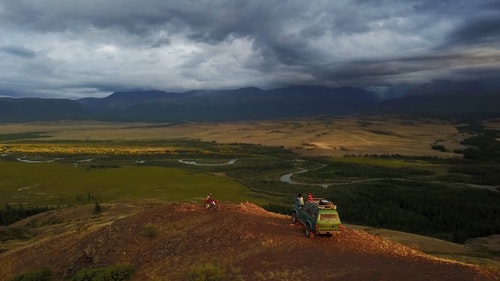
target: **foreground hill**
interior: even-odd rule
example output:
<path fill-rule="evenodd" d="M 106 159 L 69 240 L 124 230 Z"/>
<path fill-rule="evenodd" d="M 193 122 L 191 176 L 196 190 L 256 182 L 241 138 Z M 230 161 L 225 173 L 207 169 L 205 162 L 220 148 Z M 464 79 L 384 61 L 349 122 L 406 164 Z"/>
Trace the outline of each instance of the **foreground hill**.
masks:
<path fill-rule="evenodd" d="M 55 280 L 67 280 L 81 269 L 111 265 L 120 262 L 130 263 L 137 269 L 131 280 L 185 280 L 188 273 L 205 265 L 213 265 L 226 271 L 226 280 L 431 280 L 499 280 L 500 271 L 435 258 L 400 244 L 345 226 L 338 235 L 308 239 L 303 235 L 303 228 L 299 225 L 291 225 L 287 216 L 270 213 L 250 203 L 235 204 L 225 203 L 219 211 L 210 211 L 193 204 L 169 204 L 145 202 L 140 209 L 131 204 L 110 204 L 105 206 L 100 216 L 92 217 L 92 209 L 88 206 L 72 208 L 44 213 L 15 224 L 10 228 L 29 229 L 30 235 L 37 237 L 32 241 L 4 243 L 4 252 L 0 254 L 0 280 L 9 280 L 16 274 L 42 268 L 50 269 Z"/>

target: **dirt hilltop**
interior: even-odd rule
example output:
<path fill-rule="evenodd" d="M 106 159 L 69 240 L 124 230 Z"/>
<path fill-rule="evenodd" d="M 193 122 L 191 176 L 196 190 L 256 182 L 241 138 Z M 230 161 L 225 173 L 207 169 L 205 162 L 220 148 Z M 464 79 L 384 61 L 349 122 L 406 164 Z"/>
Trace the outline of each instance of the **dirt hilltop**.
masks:
<path fill-rule="evenodd" d="M 138 270 L 131 280 L 184 280 L 187 273 L 195 266 L 211 264 L 231 272 L 241 280 L 288 280 L 440 280 L 500 280 L 500 271 L 436 258 L 410 248 L 360 230 L 344 227 L 339 234 L 332 237 L 316 237 L 309 239 L 304 236 L 302 226 L 291 224 L 288 216 L 271 213 L 251 203 L 222 203 L 219 211 L 206 210 L 200 205 L 184 203 L 180 204 L 150 202 L 139 207 L 125 204 L 105 204 L 101 216 L 94 217 L 89 206 L 75 207 L 60 211 L 54 211 L 29 218 L 10 227 L 30 227 L 34 238 L 19 244 L 4 244 L 0 259 L 0 280 L 10 280 L 17 274 L 31 270 L 47 268 L 52 271 L 54 280 L 67 280 L 81 269 L 115 264 L 119 262 L 132 263 Z"/>

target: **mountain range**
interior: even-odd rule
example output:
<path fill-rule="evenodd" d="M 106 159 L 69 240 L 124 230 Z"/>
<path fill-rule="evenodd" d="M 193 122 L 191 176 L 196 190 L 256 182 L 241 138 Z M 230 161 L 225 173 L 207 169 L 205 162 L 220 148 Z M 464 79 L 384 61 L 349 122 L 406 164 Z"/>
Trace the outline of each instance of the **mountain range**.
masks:
<path fill-rule="evenodd" d="M 153 90 L 128 91 L 116 92 L 104 98 L 59 99 L 37 98 L 0 98 L 0 122 L 20 122 L 66 120 L 77 120 L 162 122 L 197 121 L 229 121 L 304 117 L 325 115 L 332 116 L 340 116 L 362 114 L 405 114 L 423 116 L 462 117 L 476 117 L 487 118 L 500 116 L 500 87 L 496 88 L 477 82 L 434 81 L 407 90 L 403 95 L 399 94 L 395 98 L 384 99 L 377 93 L 360 88 L 347 87 L 333 88 L 321 86 L 307 86 L 303 85 L 265 90 L 254 87 L 250 87 L 231 90 L 195 90 L 184 92 L 169 92 Z"/>

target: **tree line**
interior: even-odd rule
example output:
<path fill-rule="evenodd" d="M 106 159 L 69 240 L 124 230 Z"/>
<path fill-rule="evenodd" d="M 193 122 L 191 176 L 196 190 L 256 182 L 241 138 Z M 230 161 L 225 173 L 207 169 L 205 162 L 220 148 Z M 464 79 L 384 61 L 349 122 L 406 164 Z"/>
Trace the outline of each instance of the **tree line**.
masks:
<path fill-rule="evenodd" d="M 338 205 L 342 220 L 349 223 L 360 224 L 403 231 L 430 236 L 458 243 L 464 243 L 468 238 L 479 237 L 500 233 L 500 192 L 485 189 L 473 188 L 462 188 L 450 187 L 439 184 L 406 181 L 382 180 L 381 181 L 365 183 L 361 186 L 347 185 L 334 187 L 328 197 Z"/>
<path fill-rule="evenodd" d="M 9 204 L 5 204 L 4 208 L 0 209 L 0 225 L 8 225 L 28 217 L 44 212 L 48 211 L 54 209 L 47 206 L 32 206 L 26 207 L 21 204 L 17 206 L 13 206 Z"/>

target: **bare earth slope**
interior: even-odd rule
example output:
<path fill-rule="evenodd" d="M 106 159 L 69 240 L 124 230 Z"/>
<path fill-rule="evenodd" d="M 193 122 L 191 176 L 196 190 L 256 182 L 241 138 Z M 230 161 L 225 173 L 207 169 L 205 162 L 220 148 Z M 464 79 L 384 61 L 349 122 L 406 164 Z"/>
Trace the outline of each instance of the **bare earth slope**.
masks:
<path fill-rule="evenodd" d="M 48 228 L 30 243 L 13 248 L 0 254 L 0 280 L 9 280 L 16 274 L 35 269 L 50 268 L 58 281 L 67 279 L 83 268 L 111 265 L 120 262 L 130 262 L 138 270 L 131 280 L 185 280 L 186 273 L 195 265 L 213 264 L 224 269 L 240 269 L 239 280 L 412 280 L 499 280 L 500 271 L 437 259 L 402 245 L 362 231 L 346 227 L 336 236 L 305 238 L 301 225 L 291 225 L 288 217 L 270 213 L 250 203 L 235 204 L 223 203 L 218 211 L 207 210 L 195 204 L 150 204 L 138 211 L 128 211 L 129 215 L 108 220 L 96 218 L 94 223 L 84 224 L 82 213 L 75 213 L 78 208 L 72 210 L 71 216 L 73 229 L 67 230 Z M 43 224 L 44 216 L 19 222 L 16 226 Z M 113 212 L 113 207 L 106 207 L 103 217 Z"/>

